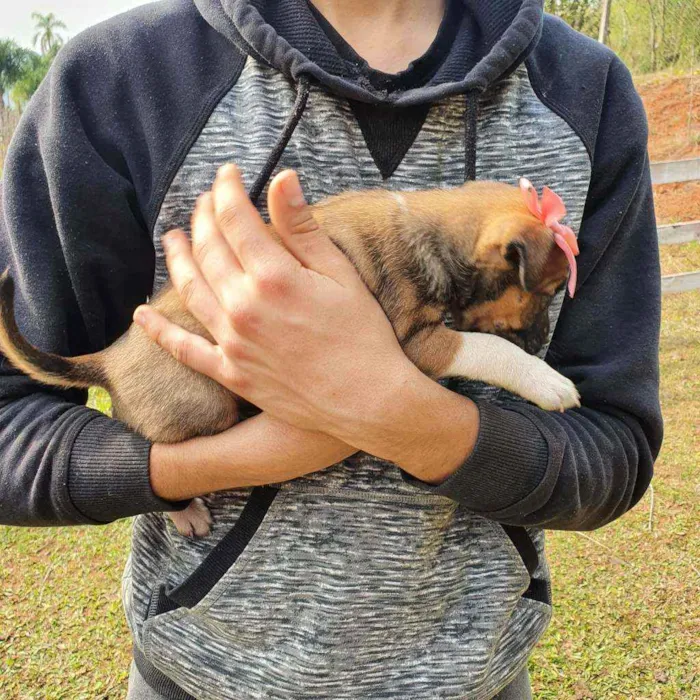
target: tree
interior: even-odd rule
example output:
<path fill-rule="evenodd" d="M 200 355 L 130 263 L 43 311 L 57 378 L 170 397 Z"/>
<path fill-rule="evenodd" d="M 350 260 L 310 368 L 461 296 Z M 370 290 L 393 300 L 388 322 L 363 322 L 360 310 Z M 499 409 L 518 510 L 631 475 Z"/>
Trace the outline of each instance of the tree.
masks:
<path fill-rule="evenodd" d="M 601 14 L 598 39 L 600 43 L 607 44 L 609 40 L 610 17 L 611 5 L 612 0 L 603 0 Z"/>
<path fill-rule="evenodd" d="M 10 90 L 10 97 L 12 102 L 22 111 L 38 88 L 45 76 L 50 66 L 51 61 L 47 60 L 47 57 L 34 54 L 31 64 L 27 65 L 18 80 L 15 81 Z"/>
<path fill-rule="evenodd" d="M 46 55 L 60 47 L 63 43 L 63 39 L 57 30 L 67 28 L 65 24 L 61 21 L 52 12 L 45 15 L 35 12 L 31 15 L 35 22 L 36 33 L 33 40 L 34 47 L 39 44 L 42 55 Z"/>
<path fill-rule="evenodd" d="M 546 11 L 562 18 L 571 26 L 578 31 L 593 36 L 597 35 L 601 6 L 601 0 L 546 0 L 545 5 Z"/>
<path fill-rule="evenodd" d="M 36 91 L 48 72 L 60 48 L 57 44 L 53 46 L 46 55 L 40 55 L 30 51 L 30 59 L 19 78 L 12 86 L 10 93 L 11 100 L 20 110 L 24 109 L 31 98 Z"/>
<path fill-rule="evenodd" d="M 9 94 L 11 102 L 22 111 L 46 75 L 64 41 L 58 30 L 67 26 L 52 13 L 45 15 L 33 12 L 32 17 L 36 23 L 36 33 L 34 37 L 34 46 L 39 45 L 42 54 L 21 47 L 11 40 L 0 40 L 0 109 L 4 108 L 4 95 Z"/>
<path fill-rule="evenodd" d="M 12 89 L 14 85 L 24 77 L 29 72 L 34 70 L 40 58 L 39 55 L 32 51 L 19 46 L 14 41 L 7 39 L 0 39 L 0 109 L 4 108 L 4 95 Z"/>

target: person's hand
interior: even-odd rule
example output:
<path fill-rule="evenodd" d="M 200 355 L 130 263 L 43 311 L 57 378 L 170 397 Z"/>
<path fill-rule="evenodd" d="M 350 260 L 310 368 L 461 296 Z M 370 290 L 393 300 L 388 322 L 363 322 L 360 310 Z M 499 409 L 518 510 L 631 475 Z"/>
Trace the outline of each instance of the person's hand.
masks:
<path fill-rule="evenodd" d="M 420 373 L 403 354 L 388 319 L 347 258 L 317 226 L 304 199 L 296 174 L 288 170 L 278 175 L 270 185 L 268 201 L 271 220 L 282 243 L 276 241 L 247 196 L 237 168 L 230 165 L 220 169 L 211 192 L 199 197 L 192 220 L 192 245 L 182 231 L 172 231 L 163 238 L 170 277 L 191 313 L 202 323 L 214 339 L 214 343 L 172 324 L 147 305 L 139 308 L 134 316 L 154 340 L 185 364 L 206 375 L 275 417 L 304 429 L 321 431 L 351 441 L 358 432 L 375 428 L 382 406 L 395 401 L 402 387 Z"/>

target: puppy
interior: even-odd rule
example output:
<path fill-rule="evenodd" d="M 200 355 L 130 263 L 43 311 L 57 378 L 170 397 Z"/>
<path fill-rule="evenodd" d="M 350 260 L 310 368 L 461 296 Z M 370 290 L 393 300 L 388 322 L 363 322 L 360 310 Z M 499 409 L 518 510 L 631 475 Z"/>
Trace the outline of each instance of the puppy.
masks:
<path fill-rule="evenodd" d="M 434 378 L 460 376 L 502 387 L 548 410 L 560 410 L 579 405 L 575 386 L 534 355 L 548 339 L 550 302 L 565 283 L 573 260 L 557 240 L 551 224 L 528 199 L 532 192 L 526 180 L 520 188 L 482 180 L 454 189 L 397 193 L 380 190 L 347 193 L 331 197 L 312 207 L 317 223 L 354 265 L 385 311 L 407 356 L 424 372 Z M 13 365 L 41 383 L 64 387 L 104 387 L 112 396 L 114 415 L 154 442 L 177 442 L 226 430 L 239 420 L 241 400 L 216 382 L 184 366 L 150 340 L 135 323 L 118 341 L 99 353 L 69 358 L 46 353 L 30 345 L 19 331 L 13 312 L 13 282 L 7 271 L 0 279 L 0 350 Z M 214 340 L 184 306 L 173 287 L 166 287 L 150 301 L 164 316 L 190 331 Z M 208 531 L 208 512 L 200 500 L 185 511 L 171 515 L 180 533 L 190 535 Z M 444 324 L 449 313 L 454 328 Z"/>

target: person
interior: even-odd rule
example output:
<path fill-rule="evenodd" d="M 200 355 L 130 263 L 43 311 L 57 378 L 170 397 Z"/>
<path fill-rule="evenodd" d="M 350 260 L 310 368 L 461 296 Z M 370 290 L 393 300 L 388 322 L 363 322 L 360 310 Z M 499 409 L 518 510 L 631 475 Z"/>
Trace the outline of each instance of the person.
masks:
<path fill-rule="evenodd" d="M 639 502 L 650 481 L 663 434 L 658 395 L 659 265 L 643 109 L 627 70 L 612 52 L 544 13 L 541 0 L 384 0 L 168 0 L 131 11 L 83 33 L 65 46 L 23 117 L 6 161 L 3 183 L 0 256 L 15 278 L 19 325 L 35 345 L 66 356 L 93 352 L 113 342 L 130 324 L 134 310 L 171 277 L 192 311 L 202 319 L 217 344 L 197 339 L 141 306 L 135 318 L 163 347 L 263 410 L 222 434 L 173 445 L 151 444 L 119 422 L 85 407 L 85 392 L 43 388 L 3 363 L 0 381 L 0 521 L 13 525 L 101 524 L 136 515 L 122 593 L 135 650 L 128 698 L 528 698 L 527 661 L 551 616 L 550 578 L 544 550 L 544 529 L 592 529 L 613 521 Z M 347 189 L 455 187 L 474 177 L 515 183 L 521 175 L 562 195 L 580 244 L 576 297 L 555 302 L 545 359 L 578 385 L 583 406 L 563 413 L 546 412 L 495 388 L 459 380 L 432 382 L 406 360 L 381 309 L 340 252 L 315 229 L 306 204 Z M 215 524 L 208 538 L 185 539 L 162 514 L 205 494 Z M 200 198 L 193 248 L 179 229 L 187 230 L 195 202 L 217 177 L 217 195 Z M 272 242 L 262 226 L 269 204 L 287 247 Z"/>

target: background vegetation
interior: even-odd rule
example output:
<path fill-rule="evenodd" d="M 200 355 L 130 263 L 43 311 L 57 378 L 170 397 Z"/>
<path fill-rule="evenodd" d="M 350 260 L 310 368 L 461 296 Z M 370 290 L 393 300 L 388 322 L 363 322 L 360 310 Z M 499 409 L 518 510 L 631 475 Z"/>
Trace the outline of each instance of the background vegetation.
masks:
<path fill-rule="evenodd" d="M 46 14 L 32 13 L 32 18 L 35 22 L 36 31 L 33 42 L 40 53 L 20 46 L 11 39 L 0 39 L 0 95 L 2 104 L 0 109 L 14 106 L 21 111 L 26 105 L 47 73 L 58 51 L 64 43 L 64 39 L 59 30 L 66 30 L 66 25 L 52 13 Z"/>
<path fill-rule="evenodd" d="M 0 38 L 0 176 L 2 172 L 2 164 L 5 158 L 11 135 L 18 122 L 22 112 L 46 75 L 53 61 L 64 42 L 64 38 L 61 32 L 67 28 L 52 12 L 45 15 L 34 12 L 31 16 L 35 23 L 34 45 L 38 52 L 21 46 L 10 38 Z"/>
<path fill-rule="evenodd" d="M 636 75 L 671 68 L 687 70 L 700 61 L 697 50 L 700 45 L 700 0 L 610 0 L 610 27 L 606 42 L 625 62 Z M 544 0 L 547 11 L 560 16 L 574 28 L 592 37 L 598 38 L 603 0 Z"/>
<path fill-rule="evenodd" d="M 555 594 L 555 618 L 531 662 L 535 695 L 538 700 L 673 700 L 700 697 L 700 617 L 698 605 L 700 578 L 699 501 L 700 489 L 700 290 L 664 297 L 661 355 L 663 408 L 666 420 L 666 438 L 652 489 L 632 513 L 595 533 L 550 533 L 548 542 Z M 115 700 L 125 696 L 131 645 L 119 602 L 120 578 L 129 543 L 130 521 L 99 528 L 0 529 L 0 699 L 5 700 Z M 610 41 L 639 74 L 664 67 L 664 71 L 636 78 L 649 114 L 651 134 L 650 151 L 653 160 L 700 156 L 700 78 L 690 70 L 700 27 L 697 2 L 613 0 Z M 37 21 L 36 53 L 0 41 L 0 92 L 5 96 L 0 111 L 0 171 L 9 136 L 41 71 L 45 72 L 62 40 L 59 20 Z M 700 218 L 700 182 L 657 187 L 657 212 L 662 224 Z M 583 32 L 597 35 L 600 1 L 550 0 L 546 3 Z M 700 269 L 700 243 L 662 247 L 662 265 L 666 274 Z M 665 13 L 666 21 L 657 20 L 653 41 L 656 60 L 651 55 L 650 9 Z M 108 396 L 93 392 L 91 404 L 108 411 Z"/>

